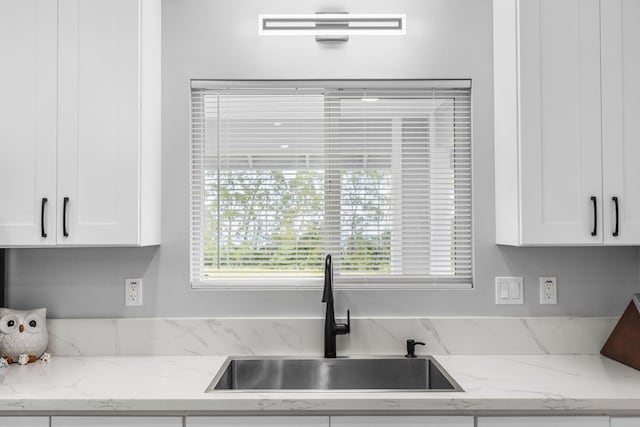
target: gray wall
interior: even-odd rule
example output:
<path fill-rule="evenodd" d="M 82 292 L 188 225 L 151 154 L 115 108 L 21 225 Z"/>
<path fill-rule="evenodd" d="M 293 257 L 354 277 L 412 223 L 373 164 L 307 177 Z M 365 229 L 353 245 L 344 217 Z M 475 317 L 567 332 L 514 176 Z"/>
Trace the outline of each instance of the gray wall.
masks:
<path fill-rule="evenodd" d="M 637 248 L 501 248 L 494 244 L 494 228 L 491 0 L 271 0 L 212 1 L 208 0 L 164 0 L 163 9 L 163 244 L 160 248 L 50 249 L 11 250 L 8 254 L 8 294 L 10 305 L 17 307 L 48 306 L 53 317 L 130 316 L 272 316 L 321 315 L 320 291 L 260 292 L 190 291 L 188 282 L 189 190 L 189 78 L 226 79 L 473 78 L 474 136 L 475 290 L 381 291 L 338 292 L 339 314 L 348 306 L 354 315 L 616 315 L 623 309 L 632 292 L 638 290 L 639 261 Z M 408 34 L 404 37 L 353 37 L 348 43 L 334 46 L 316 43 L 312 37 L 257 37 L 257 14 L 262 13 L 302 13 L 339 8 L 360 13 L 405 12 L 408 17 Z M 493 278 L 497 275 L 525 276 L 525 306 L 494 306 Z M 124 308 L 123 278 L 145 275 L 144 307 Z M 537 302 L 538 276 L 557 275 L 560 300 L 558 306 L 540 306 Z"/>

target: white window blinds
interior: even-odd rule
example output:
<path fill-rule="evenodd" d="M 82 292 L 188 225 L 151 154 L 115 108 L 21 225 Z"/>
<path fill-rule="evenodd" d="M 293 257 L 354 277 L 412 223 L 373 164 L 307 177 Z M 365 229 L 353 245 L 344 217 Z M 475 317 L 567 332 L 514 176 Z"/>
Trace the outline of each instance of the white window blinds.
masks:
<path fill-rule="evenodd" d="M 206 82 L 193 82 L 192 95 L 191 269 L 193 286 L 265 286 L 292 287 L 321 285 L 324 254 L 333 253 L 336 284 L 381 287 L 423 286 L 471 286 L 472 265 L 470 84 L 466 81 L 448 82 L 371 82 L 362 88 L 356 83 L 258 83 L 228 86 Z"/>

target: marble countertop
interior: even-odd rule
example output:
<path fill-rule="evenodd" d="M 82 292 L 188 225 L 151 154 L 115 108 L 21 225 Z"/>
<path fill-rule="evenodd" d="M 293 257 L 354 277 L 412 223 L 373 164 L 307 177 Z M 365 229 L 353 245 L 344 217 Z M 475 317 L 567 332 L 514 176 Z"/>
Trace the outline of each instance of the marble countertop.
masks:
<path fill-rule="evenodd" d="M 13 365 L 0 371 L 0 410 L 4 413 L 150 413 L 209 414 L 264 413 L 321 413 L 326 414 L 393 411 L 408 413 L 459 414 L 587 414 L 640 415 L 640 372 L 599 356 L 538 355 L 534 356 L 444 355 L 435 357 L 465 391 L 457 392 L 292 392 L 285 393 L 225 392 L 204 393 L 206 388 L 226 359 L 220 356 L 87 357 L 53 357 L 48 365 L 37 363 L 26 366 Z"/>

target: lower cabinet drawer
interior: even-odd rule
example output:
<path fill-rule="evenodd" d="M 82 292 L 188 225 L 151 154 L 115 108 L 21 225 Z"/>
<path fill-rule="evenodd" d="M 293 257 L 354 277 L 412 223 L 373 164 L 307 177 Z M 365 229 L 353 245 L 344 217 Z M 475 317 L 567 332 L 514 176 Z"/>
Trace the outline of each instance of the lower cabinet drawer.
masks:
<path fill-rule="evenodd" d="M 186 427 L 253 427 L 257 426 L 268 427 L 329 427 L 329 416 L 313 416 L 309 417 L 303 416 L 257 416 L 251 417 L 231 416 L 229 417 L 186 417 Z"/>
<path fill-rule="evenodd" d="M 592 416 L 574 417 L 570 416 L 562 417 L 552 417 L 539 416 L 535 417 L 479 417 L 477 420 L 477 427 L 609 427 L 609 417 Z"/>
<path fill-rule="evenodd" d="M 471 416 L 331 416 L 331 427 L 474 427 L 474 418 Z"/>
<path fill-rule="evenodd" d="M 183 417 L 137 417 L 104 416 L 100 417 L 51 417 L 51 427 L 183 427 Z"/>
<path fill-rule="evenodd" d="M 0 417 L 0 427 L 49 427 L 49 417 Z"/>
<path fill-rule="evenodd" d="M 611 418 L 611 427 L 640 427 L 640 417 L 614 417 L 616 418 Z"/>

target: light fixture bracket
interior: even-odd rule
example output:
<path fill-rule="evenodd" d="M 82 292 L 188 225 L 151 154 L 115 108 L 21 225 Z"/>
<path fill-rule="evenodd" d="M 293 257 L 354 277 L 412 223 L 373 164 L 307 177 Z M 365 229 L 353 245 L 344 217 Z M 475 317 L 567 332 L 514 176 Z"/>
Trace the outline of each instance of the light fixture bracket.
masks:
<path fill-rule="evenodd" d="M 319 29 L 348 30 L 349 26 L 346 20 L 331 22 L 330 21 L 320 22 L 316 22 L 316 28 Z M 349 41 L 349 35 L 346 34 L 342 35 L 318 35 L 318 33 L 315 37 L 316 42 L 345 42 Z M 316 12 L 316 15 L 326 15 L 330 14 L 339 15 L 348 15 L 348 12 Z"/>

